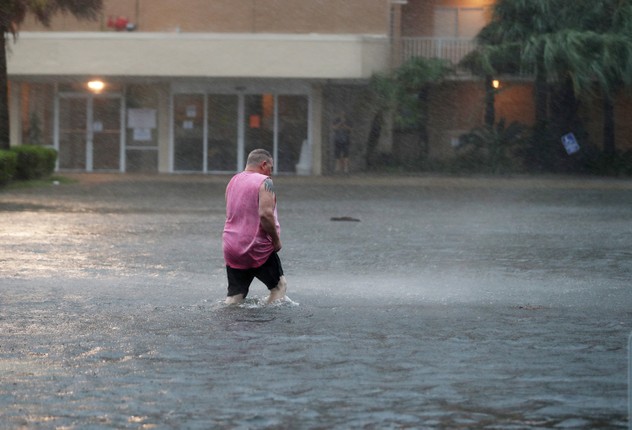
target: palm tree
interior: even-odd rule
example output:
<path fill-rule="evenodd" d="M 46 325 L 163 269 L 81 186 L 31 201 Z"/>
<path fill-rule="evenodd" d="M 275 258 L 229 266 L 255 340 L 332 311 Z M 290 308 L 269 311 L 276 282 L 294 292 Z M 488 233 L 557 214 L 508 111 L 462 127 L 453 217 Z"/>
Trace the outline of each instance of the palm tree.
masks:
<path fill-rule="evenodd" d="M 459 63 L 459 67 L 468 70 L 474 75 L 482 77 L 484 83 L 485 105 L 485 125 L 490 128 L 494 126 L 495 122 L 495 98 L 497 91 L 493 86 L 493 78 L 495 75 L 514 74 L 520 73 L 520 65 L 519 46 L 512 44 L 497 45 L 493 38 L 492 26 L 487 26 L 477 36 L 478 47 L 463 58 Z"/>
<path fill-rule="evenodd" d="M 532 140 L 536 146 L 544 144 L 548 121 L 549 88 L 547 72 L 544 66 L 544 58 L 545 52 L 544 45 L 538 36 L 554 33 L 559 28 L 560 22 L 559 10 L 563 6 L 564 0 L 499 0 L 494 5 L 492 21 L 479 33 L 477 41 L 486 49 L 482 50 L 483 56 L 488 59 L 483 61 L 487 68 L 489 73 L 513 73 L 530 72 L 534 74 L 534 113 L 535 121 Z M 531 47 L 532 56 L 525 58 L 525 50 L 527 46 Z"/>
<path fill-rule="evenodd" d="M 384 115 L 393 111 L 395 123 L 402 127 L 416 130 L 423 156 L 427 156 L 428 148 L 428 118 L 429 96 L 432 86 L 440 82 L 451 72 L 452 68 L 447 60 L 432 58 L 413 57 L 388 75 L 374 75 L 371 80 L 370 85 L 376 99 L 377 112 L 374 118 L 368 148 L 369 155 L 378 138 L 377 133 L 381 126 Z"/>
<path fill-rule="evenodd" d="M 428 155 L 429 139 L 428 135 L 429 107 L 429 97 L 432 86 L 442 81 L 453 70 L 447 60 L 435 58 L 426 58 L 416 57 L 409 60 L 397 69 L 395 73 L 395 80 L 399 89 L 398 94 L 398 101 L 400 106 L 408 115 L 397 117 L 398 123 L 417 128 L 419 141 L 424 158 Z"/>
<path fill-rule="evenodd" d="M 620 88 L 632 85 L 632 0 L 601 0 L 589 2 L 570 2 L 563 0 L 500 0 L 495 4 L 492 21 L 478 36 L 480 54 L 483 58 L 480 62 L 487 67 L 488 73 L 502 71 L 506 64 L 514 60 L 511 54 L 519 53 L 521 67 L 534 73 L 535 124 L 533 138 L 534 146 L 547 145 L 545 135 L 550 123 L 557 124 L 558 132 L 571 130 L 580 124 L 578 113 L 580 99 L 589 99 L 596 94 L 596 87 L 604 97 L 604 151 L 614 153 L 613 97 Z M 549 121 L 551 114 L 555 119 Z"/>
<path fill-rule="evenodd" d="M 17 37 L 20 25 L 28 14 L 32 14 L 40 23 L 48 26 L 52 17 L 58 13 L 69 13 L 80 19 L 87 19 L 96 20 L 102 8 L 102 0 L 1 0 L 0 5 L 0 149 L 8 149 L 10 145 L 8 98 L 7 47 L 7 36 L 12 34 L 14 41 Z"/>
<path fill-rule="evenodd" d="M 604 115 L 603 122 L 604 130 L 602 144 L 604 153 L 612 155 L 616 152 L 614 121 L 614 98 L 621 88 L 632 86 L 632 2 L 628 0 L 603 0 L 594 2 L 574 2 L 567 13 L 567 27 L 553 33 L 534 37 L 544 48 L 543 66 L 549 79 L 554 82 L 558 82 L 563 99 L 562 105 L 567 115 L 563 115 L 560 123 L 569 130 L 576 119 L 576 113 L 579 98 L 589 100 L 600 94 L 603 99 Z M 523 58 L 534 60 L 536 54 L 532 46 L 527 44 Z"/>

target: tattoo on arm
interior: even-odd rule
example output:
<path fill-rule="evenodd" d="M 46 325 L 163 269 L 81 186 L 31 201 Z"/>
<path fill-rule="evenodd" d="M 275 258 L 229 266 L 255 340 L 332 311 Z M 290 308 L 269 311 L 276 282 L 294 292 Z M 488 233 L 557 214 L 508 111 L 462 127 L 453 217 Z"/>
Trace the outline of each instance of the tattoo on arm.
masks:
<path fill-rule="evenodd" d="M 273 194 L 274 194 L 274 188 L 272 180 L 269 178 L 264 181 L 264 187 L 265 191 L 269 192 Z"/>

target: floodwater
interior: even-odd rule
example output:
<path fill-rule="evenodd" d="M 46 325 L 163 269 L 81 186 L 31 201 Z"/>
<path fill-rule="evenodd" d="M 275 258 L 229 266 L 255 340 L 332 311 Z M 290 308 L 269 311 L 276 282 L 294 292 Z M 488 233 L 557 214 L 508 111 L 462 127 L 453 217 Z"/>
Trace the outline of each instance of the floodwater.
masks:
<path fill-rule="evenodd" d="M 283 243 L 281 256 L 289 284 L 287 301 L 264 307 L 265 286 L 255 281 L 245 306 L 223 306 L 226 285 L 221 252 L 224 176 L 69 175 L 79 182 L 25 190 L 0 190 L 0 427 L 12 429 L 545 429 L 610 429 L 627 427 L 628 336 L 632 330 L 632 181 L 560 178 L 387 178 L 366 176 L 343 178 L 276 178 Z"/>

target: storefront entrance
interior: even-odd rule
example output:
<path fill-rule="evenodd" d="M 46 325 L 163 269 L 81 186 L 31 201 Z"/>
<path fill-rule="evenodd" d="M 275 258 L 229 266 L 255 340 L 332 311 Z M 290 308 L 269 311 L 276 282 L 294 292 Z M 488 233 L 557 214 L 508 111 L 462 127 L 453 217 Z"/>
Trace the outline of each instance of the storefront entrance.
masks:
<path fill-rule="evenodd" d="M 285 83 L 254 85 L 246 91 L 240 85 L 179 83 L 166 84 L 121 84 L 107 83 L 104 91 L 87 92 L 84 84 L 36 84 L 24 83 L 20 85 L 21 141 L 53 147 L 58 151 L 58 169 L 64 171 L 159 172 L 232 173 L 243 170 L 248 152 L 256 148 L 265 148 L 275 159 L 274 174 L 307 175 L 315 172 L 312 157 L 312 133 L 319 128 L 312 126 L 311 87 L 300 84 Z"/>
<path fill-rule="evenodd" d="M 98 95 L 94 94 L 60 93 L 58 100 L 59 106 L 57 110 L 59 117 L 58 121 L 57 142 L 59 154 L 59 168 L 65 170 L 100 171 L 123 171 L 122 150 L 124 143 L 122 139 L 123 134 L 121 114 L 123 108 L 121 95 L 117 94 Z"/>
<path fill-rule="evenodd" d="M 174 136 L 173 167 L 174 171 L 231 173 L 243 169 L 246 155 L 254 148 L 263 148 L 269 151 L 275 159 L 275 174 L 296 174 L 301 157 L 301 152 L 309 151 L 308 138 L 308 97 L 304 95 L 251 94 L 173 94 L 173 128 Z"/>

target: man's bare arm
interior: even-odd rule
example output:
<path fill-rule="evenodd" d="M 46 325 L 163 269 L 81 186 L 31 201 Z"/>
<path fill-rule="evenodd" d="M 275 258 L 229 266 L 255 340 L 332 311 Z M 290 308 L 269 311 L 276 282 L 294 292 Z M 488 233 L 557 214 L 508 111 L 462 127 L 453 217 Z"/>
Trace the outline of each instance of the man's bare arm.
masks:
<path fill-rule="evenodd" d="M 271 238 L 275 251 L 279 251 L 282 247 L 280 237 L 276 227 L 276 221 L 274 215 L 274 211 L 276 200 L 273 183 L 271 179 L 267 178 L 261 186 L 259 192 L 259 212 L 260 222 L 263 229 Z"/>

